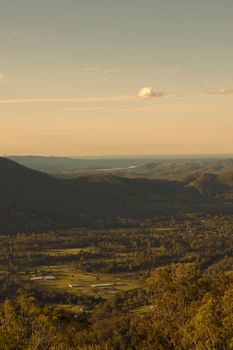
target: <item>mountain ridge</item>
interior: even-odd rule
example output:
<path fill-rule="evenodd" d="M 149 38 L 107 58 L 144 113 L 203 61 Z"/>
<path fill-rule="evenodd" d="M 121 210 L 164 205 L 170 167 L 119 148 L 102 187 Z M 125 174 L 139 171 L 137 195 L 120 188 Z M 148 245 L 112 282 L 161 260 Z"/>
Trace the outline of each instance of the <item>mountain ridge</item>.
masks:
<path fill-rule="evenodd" d="M 198 211 L 201 206 L 208 202 L 211 188 L 217 184 L 221 190 L 216 192 L 222 194 L 231 190 L 230 185 L 226 185 L 226 181 L 232 181 L 232 174 L 222 175 L 221 179 L 216 175 L 204 177 L 198 174 L 186 181 L 174 180 L 119 177 L 111 174 L 83 175 L 71 180 L 56 178 L 41 172 L 30 169 L 8 159 L 0 157 L 0 229 L 5 226 L 5 230 L 14 227 L 37 229 L 37 227 L 71 227 L 87 225 L 101 219 L 123 217 L 152 217 L 156 215 L 170 215 L 174 213 L 185 211 Z M 212 205 L 218 211 L 220 206 L 213 201 Z"/>

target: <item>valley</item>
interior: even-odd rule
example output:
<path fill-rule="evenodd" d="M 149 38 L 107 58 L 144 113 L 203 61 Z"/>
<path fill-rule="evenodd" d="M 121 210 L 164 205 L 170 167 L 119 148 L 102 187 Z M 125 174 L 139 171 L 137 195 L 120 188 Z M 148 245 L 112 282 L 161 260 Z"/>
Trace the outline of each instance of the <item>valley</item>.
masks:
<path fill-rule="evenodd" d="M 201 311 L 206 318 L 209 311 L 202 311 L 212 301 L 226 311 L 214 314 L 216 321 L 211 321 L 211 325 L 219 326 L 226 336 L 221 344 L 229 344 L 231 337 L 231 325 L 225 326 L 225 317 L 231 317 L 232 311 L 228 309 L 233 280 L 233 189 L 231 172 L 187 174 L 180 180 L 137 178 L 127 178 L 108 173 L 81 175 L 73 179 L 58 178 L 25 167 L 5 158 L 0 158 L 0 314 L 0 340 L 6 349 L 7 340 L 1 340 L 1 334 L 8 335 L 20 350 L 32 341 L 51 342 L 56 348 L 77 350 L 123 350 L 146 349 L 151 339 L 166 344 L 161 349 L 167 350 L 166 334 L 179 345 L 179 349 L 186 350 L 181 343 L 191 341 L 186 339 L 186 327 L 176 336 L 176 329 L 184 319 L 189 328 Z M 195 336 L 199 337 L 199 328 L 194 328 Z M 208 318 L 201 323 L 209 327 Z M 204 336 L 199 342 L 205 342 Z M 35 330 L 30 327 L 35 324 Z"/>

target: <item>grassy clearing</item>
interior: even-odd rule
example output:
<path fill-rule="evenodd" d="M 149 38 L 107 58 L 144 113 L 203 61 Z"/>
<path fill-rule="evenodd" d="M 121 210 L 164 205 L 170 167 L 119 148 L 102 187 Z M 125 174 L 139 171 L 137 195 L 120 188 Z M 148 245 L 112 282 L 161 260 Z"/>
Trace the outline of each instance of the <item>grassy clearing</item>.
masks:
<path fill-rule="evenodd" d="M 53 249 L 44 251 L 45 254 L 52 256 L 59 256 L 74 255 L 78 254 L 83 251 L 89 251 L 89 249 L 87 248 L 69 248 L 65 249 Z"/>
<path fill-rule="evenodd" d="M 35 276 L 53 275 L 56 278 L 53 280 L 42 280 L 30 281 L 31 275 L 27 274 L 23 277 L 28 280 L 33 285 L 40 288 L 53 291 L 68 292 L 73 293 L 71 294 L 99 295 L 103 296 L 111 294 L 108 290 L 113 290 L 117 292 L 131 290 L 140 287 L 135 274 L 99 274 L 85 273 L 78 271 L 73 270 L 65 265 L 51 266 L 48 269 L 44 266 L 38 267 L 38 271 Z M 92 288 L 92 285 L 99 284 L 104 284 L 107 283 L 114 283 L 114 286 L 108 287 L 96 288 Z M 68 285 L 79 285 L 72 288 Z"/>

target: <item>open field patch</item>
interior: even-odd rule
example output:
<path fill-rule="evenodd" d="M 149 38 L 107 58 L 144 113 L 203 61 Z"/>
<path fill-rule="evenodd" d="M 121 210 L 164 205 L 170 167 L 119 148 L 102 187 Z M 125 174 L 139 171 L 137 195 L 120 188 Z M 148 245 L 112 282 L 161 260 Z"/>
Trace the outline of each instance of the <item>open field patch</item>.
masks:
<path fill-rule="evenodd" d="M 97 295 L 110 295 L 118 292 L 132 290 L 140 287 L 135 274 L 100 274 L 86 273 L 75 271 L 64 265 L 60 266 L 50 266 L 49 268 L 42 266 L 38 268 L 37 272 L 32 276 L 36 277 L 33 281 L 30 274 L 24 274 L 23 277 L 29 283 L 39 289 L 54 291 L 66 292 L 74 294 Z M 45 278 L 50 277 L 52 278 Z"/>

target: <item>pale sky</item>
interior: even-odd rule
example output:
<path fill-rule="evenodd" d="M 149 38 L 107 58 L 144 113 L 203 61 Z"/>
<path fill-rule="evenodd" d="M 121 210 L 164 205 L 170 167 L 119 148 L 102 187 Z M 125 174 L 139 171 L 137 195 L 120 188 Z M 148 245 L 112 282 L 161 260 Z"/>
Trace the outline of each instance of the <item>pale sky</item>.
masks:
<path fill-rule="evenodd" d="M 233 0 L 39 0 L 0 0 L 0 154 L 78 155 L 137 155 L 233 153 L 233 44 Z"/>

